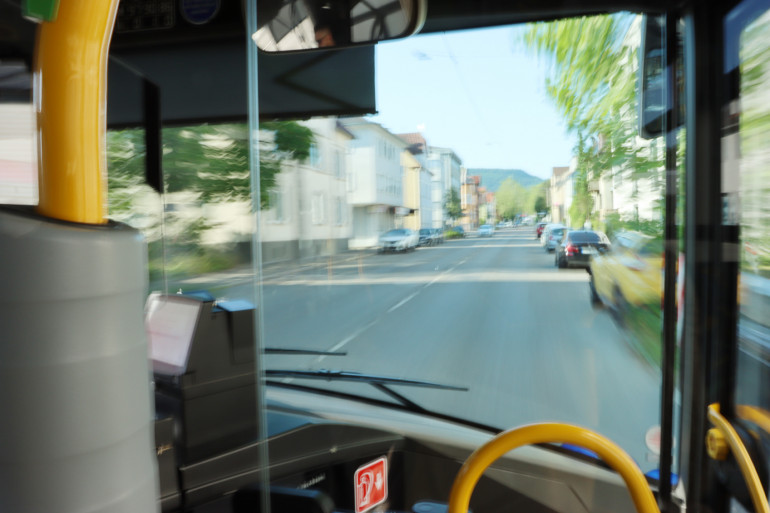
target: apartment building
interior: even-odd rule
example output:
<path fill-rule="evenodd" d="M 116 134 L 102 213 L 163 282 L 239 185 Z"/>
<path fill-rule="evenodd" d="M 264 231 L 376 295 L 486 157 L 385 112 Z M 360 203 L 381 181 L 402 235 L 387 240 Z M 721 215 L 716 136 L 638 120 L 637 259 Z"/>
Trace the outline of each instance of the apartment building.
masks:
<path fill-rule="evenodd" d="M 395 227 L 404 225 L 404 217 L 410 214 L 413 209 L 406 206 L 404 199 L 404 174 L 402 166 L 402 155 L 409 145 L 402 139 L 380 125 L 361 118 L 344 120 L 343 125 L 354 137 L 349 143 L 347 200 L 352 209 L 352 232 L 348 247 L 355 249 L 371 247 L 378 245 L 378 238 L 381 233 Z"/>

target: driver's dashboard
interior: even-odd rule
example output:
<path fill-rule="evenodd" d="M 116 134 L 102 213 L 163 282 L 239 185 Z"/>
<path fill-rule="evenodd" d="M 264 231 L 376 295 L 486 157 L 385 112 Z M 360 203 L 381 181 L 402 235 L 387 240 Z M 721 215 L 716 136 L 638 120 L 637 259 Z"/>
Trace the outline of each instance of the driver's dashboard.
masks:
<path fill-rule="evenodd" d="M 258 356 L 254 344 L 255 319 L 253 306 L 243 301 L 216 301 L 206 292 L 179 295 L 150 295 L 146 315 L 155 394 L 155 442 L 160 481 L 160 501 L 162 512 L 261 511 L 267 487 L 276 512 L 316 513 L 384 511 L 426 513 L 443 513 L 457 472 L 470 454 L 497 433 L 473 423 L 391 403 L 283 382 L 266 382 L 258 379 L 255 363 Z M 634 509 L 621 478 L 595 461 L 541 447 L 523 447 L 504 456 L 488 468 L 477 485 L 469 506 L 476 513 L 516 510 L 536 512 L 629 511 Z M 359 374 L 351 393 L 370 384 Z M 326 379 L 349 374 L 322 374 Z"/>
<path fill-rule="evenodd" d="M 265 468 L 269 469 L 272 511 L 316 512 L 321 513 L 377 511 L 425 513 L 445 513 L 451 486 L 460 467 L 473 450 L 491 437 L 491 433 L 430 417 L 307 391 L 277 387 L 267 387 L 267 439 L 199 462 L 180 466 L 177 473 L 179 486 L 174 494 L 163 496 L 163 511 L 260 511 L 263 474 Z M 614 473 L 594 464 L 539 447 L 528 447 L 508 454 L 491 467 L 478 484 L 471 500 L 471 510 L 477 512 L 526 511 L 530 512 L 633 511 L 633 505 L 621 479 Z M 386 471 L 381 484 L 386 490 L 384 499 L 368 508 L 360 503 L 375 481 L 361 480 L 361 471 L 383 460 Z M 262 464 L 267 456 L 269 464 Z"/>

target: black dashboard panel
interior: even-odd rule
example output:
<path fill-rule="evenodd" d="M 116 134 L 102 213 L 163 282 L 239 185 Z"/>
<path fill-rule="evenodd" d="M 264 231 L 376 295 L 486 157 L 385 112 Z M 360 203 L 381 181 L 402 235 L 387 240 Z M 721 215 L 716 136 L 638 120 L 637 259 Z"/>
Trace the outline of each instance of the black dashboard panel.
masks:
<path fill-rule="evenodd" d="M 356 512 L 356 470 L 383 457 L 387 462 L 387 500 L 371 511 L 439 513 L 444 509 L 453 482 L 462 462 L 435 451 L 416 440 L 385 430 L 379 430 L 348 424 L 333 423 L 316 418 L 311 414 L 305 417 L 277 412 L 278 424 L 289 429 L 285 432 L 272 430 L 268 443 L 270 458 L 270 484 L 278 490 L 309 490 L 329 499 L 335 512 Z M 233 502 L 236 492 L 259 486 L 262 475 L 259 460 L 260 446 L 256 443 L 214 458 L 179 469 L 185 511 L 238 511 Z M 513 490 L 498 480 L 484 477 L 478 484 L 470 508 L 477 513 L 494 513 L 512 511 L 549 512 L 553 510 Z M 309 513 L 318 505 L 314 501 L 301 501 L 291 510 L 300 513 L 307 507 Z M 163 511 L 180 511 L 174 507 Z"/>

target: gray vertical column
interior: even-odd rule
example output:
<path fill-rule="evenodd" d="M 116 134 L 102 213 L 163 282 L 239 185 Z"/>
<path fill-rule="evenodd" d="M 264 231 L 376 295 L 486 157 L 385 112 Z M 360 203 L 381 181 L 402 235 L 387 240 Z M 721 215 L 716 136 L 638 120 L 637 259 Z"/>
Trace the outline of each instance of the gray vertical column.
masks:
<path fill-rule="evenodd" d="M 0 510 L 17 513 L 36 512 L 149 512 L 157 510 L 157 466 L 154 451 L 152 401 L 146 339 L 143 323 L 143 305 L 146 287 L 146 249 L 140 234 L 122 225 L 91 226 L 48 221 L 35 216 L 31 210 L 0 209 Z"/>

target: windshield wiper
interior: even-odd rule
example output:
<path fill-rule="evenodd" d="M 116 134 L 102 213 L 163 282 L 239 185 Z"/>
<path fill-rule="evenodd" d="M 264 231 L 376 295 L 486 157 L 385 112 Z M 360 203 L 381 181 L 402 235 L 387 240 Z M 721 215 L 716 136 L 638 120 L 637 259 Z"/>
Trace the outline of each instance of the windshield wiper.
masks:
<path fill-rule="evenodd" d="M 326 369 L 305 371 L 297 370 L 279 370 L 271 369 L 264 372 L 268 378 L 290 378 L 311 379 L 331 381 L 343 381 L 365 383 L 374 387 L 398 401 L 411 410 L 416 412 L 427 413 L 428 411 L 389 387 L 395 385 L 458 391 L 468 391 L 468 388 L 449 385 L 426 381 L 391 377 L 347 371 L 331 370 Z"/>
<path fill-rule="evenodd" d="M 346 356 L 348 352 L 340 351 L 328 351 L 316 350 L 296 349 L 274 348 L 268 348 L 270 347 L 262 349 L 264 354 L 281 355 L 312 355 L 335 356 Z"/>

